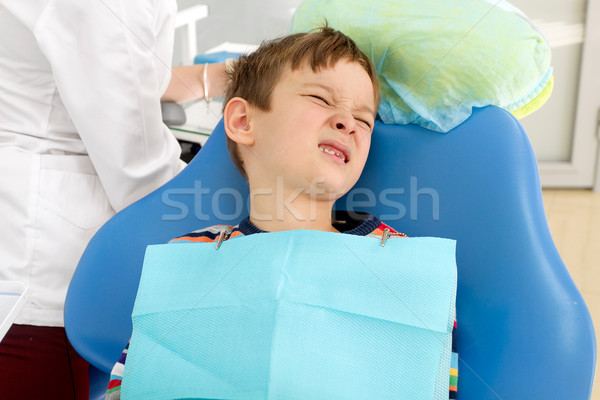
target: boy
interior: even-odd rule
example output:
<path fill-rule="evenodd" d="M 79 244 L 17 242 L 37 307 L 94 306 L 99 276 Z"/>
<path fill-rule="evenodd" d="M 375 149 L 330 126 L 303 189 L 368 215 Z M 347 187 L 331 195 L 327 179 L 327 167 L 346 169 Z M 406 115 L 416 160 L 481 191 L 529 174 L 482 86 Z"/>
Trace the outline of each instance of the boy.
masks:
<path fill-rule="evenodd" d="M 374 69 L 369 59 L 356 46 L 353 41 L 341 33 L 326 27 L 308 33 L 291 35 L 261 45 L 256 52 L 240 58 L 229 72 L 230 83 L 225 97 L 224 120 L 228 148 L 233 161 L 250 186 L 250 216 L 234 227 L 222 226 L 211 227 L 177 238 L 173 242 L 218 242 L 256 233 L 302 229 L 381 237 L 390 233 L 396 236 L 405 237 L 368 213 L 352 212 L 336 212 L 332 219 L 332 208 L 335 201 L 349 191 L 358 180 L 367 159 L 379 98 L 379 87 Z M 120 397 L 120 385 L 127 353 L 127 348 L 113 370 L 106 399 L 112 400 Z M 455 379 L 451 378 L 450 398 L 455 398 Z"/>

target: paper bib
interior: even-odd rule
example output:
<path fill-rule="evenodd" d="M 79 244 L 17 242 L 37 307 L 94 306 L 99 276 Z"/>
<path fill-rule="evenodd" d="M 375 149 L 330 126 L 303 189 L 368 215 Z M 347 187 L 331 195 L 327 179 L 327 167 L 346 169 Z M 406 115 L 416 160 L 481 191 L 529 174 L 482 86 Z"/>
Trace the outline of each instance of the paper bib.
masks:
<path fill-rule="evenodd" d="M 133 315 L 133 333 L 124 373 L 122 389 L 123 399 L 157 399 L 178 398 L 250 400 L 261 399 L 335 400 L 346 399 L 447 399 L 456 290 L 455 244 L 453 240 L 434 238 L 395 238 L 387 240 L 383 248 L 377 238 L 313 231 L 298 230 L 237 237 L 223 243 L 217 251 L 215 243 L 186 243 L 148 246 Z"/>

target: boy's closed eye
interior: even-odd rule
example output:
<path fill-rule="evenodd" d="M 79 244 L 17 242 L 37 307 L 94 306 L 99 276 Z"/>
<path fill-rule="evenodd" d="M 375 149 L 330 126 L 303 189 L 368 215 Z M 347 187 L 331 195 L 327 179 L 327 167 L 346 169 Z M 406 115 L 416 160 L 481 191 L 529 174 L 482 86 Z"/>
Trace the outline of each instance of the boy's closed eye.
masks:
<path fill-rule="evenodd" d="M 372 129 L 372 123 L 367 120 L 360 117 L 354 117 L 354 119 L 360 123 L 369 131 L 373 130 Z"/>
<path fill-rule="evenodd" d="M 320 102 L 324 103 L 325 105 L 330 106 L 330 103 L 323 97 L 319 95 L 313 94 L 308 95 L 308 96 L 317 100 Z"/>

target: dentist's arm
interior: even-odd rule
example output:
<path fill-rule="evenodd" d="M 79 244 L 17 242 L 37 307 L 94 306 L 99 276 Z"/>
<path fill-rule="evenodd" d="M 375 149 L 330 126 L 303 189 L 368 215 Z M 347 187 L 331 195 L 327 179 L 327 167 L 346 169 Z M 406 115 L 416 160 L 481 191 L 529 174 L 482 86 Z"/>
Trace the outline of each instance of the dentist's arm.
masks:
<path fill-rule="evenodd" d="M 216 63 L 214 64 L 204 64 L 173 67 L 172 70 L 171 79 L 167 88 L 161 99 L 162 101 L 177 102 L 183 102 L 205 98 L 205 86 L 208 98 L 222 96 L 226 90 L 227 80 L 225 73 L 225 63 Z"/>
<path fill-rule="evenodd" d="M 87 1 L 71 0 L 31 0 L 47 3 L 33 30 L 39 46 L 51 65 L 56 83 L 58 93 L 70 116 L 98 174 L 112 207 L 118 211 L 167 182 L 181 170 L 183 165 L 179 160 L 181 149 L 175 138 L 162 121 L 160 98 L 169 83 L 176 5 L 175 1 L 117 0 Z"/>

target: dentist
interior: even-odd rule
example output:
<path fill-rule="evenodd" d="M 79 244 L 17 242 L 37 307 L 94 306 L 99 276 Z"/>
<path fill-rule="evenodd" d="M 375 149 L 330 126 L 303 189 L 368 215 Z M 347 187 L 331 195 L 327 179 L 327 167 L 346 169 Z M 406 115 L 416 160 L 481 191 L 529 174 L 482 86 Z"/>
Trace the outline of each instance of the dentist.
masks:
<path fill-rule="evenodd" d="M 169 85 L 174 24 L 175 0 L 0 0 L 0 280 L 19 280 L 30 286 L 29 301 L 0 345 L 0 385 L 3 398 L 40 399 L 51 393 L 63 399 L 88 399 L 88 364 L 73 349 L 66 338 L 63 319 L 63 308 L 67 287 L 84 248 L 97 229 L 114 214 L 174 177 L 185 166 L 179 159 L 181 147 L 161 119 L 160 99 Z M 181 72 L 181 78 L 190 75 L 187 85 L 178 80 L 168 100 L 181 99 L 179 92 L 204 93 L 201 65 Z M 222 67 L 210 67 L 210 77 L 222 74 Z"/>

